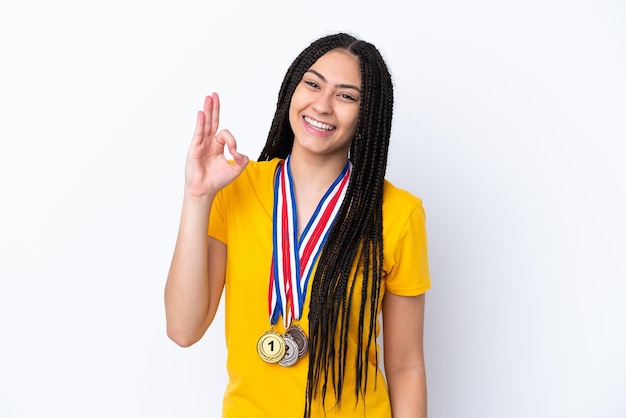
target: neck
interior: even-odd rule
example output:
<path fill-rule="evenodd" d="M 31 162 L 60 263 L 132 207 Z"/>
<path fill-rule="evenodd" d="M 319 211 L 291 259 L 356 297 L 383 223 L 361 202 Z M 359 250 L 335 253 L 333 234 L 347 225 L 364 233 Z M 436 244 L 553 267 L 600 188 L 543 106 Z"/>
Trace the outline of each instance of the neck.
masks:
<path fill-rule="evenodd" d="M 299 194 L 304 193 L 311 193 L 315 195 L 319 193 L 324 193 L 336 179 L 345 167 L 348 159 L 346 155 L 319 156 L 319 155 L 312 156 L 302 153 L 296 152 L 291 154 L 291 163 L 290 164 L 294 185 Z"/>

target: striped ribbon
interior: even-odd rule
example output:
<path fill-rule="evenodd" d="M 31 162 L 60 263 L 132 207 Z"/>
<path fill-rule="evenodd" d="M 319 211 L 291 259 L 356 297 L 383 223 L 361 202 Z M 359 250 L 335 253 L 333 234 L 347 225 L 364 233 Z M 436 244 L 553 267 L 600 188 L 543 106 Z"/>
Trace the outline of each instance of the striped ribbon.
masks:
<path fill-rule="evenodd" d="M 299 239 L 295 198 L 290 167 L 290 155 L 277 169 L 274 188 L 273 233 L 273 250 L 268 295 L 268 302 L 271 325 L 275 325 L 282 314 L 285 328 L 288 328 L 292 320 L 299 320 L 302 313 L 309 280 L 315 263 L 326 240 L 331 226 L 345 196 L 347 185 L 353 167 L 350 161 L 330 187 L 320 201 Z"/>

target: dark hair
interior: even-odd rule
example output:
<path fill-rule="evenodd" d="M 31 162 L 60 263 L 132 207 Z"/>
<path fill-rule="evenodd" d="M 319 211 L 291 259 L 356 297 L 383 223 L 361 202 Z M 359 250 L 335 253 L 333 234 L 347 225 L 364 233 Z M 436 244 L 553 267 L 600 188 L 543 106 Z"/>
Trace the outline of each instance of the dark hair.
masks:
<path fill-rule="evenodd" d="M 382 217 L 382 202 L 393 109 L 393 87 L 390 73 L 381 55 L 374 45 L 344 33 L 338 33 L 320 38 L 305 48 L 289 67 L 279 91 L 276 111 L 265 146 L 260 155 L 259 161 L 288 157 L 295 137 L 289 122 L 289 110 L 291 98 L 304 73 L 322 56 L 331 50 L 344 49 L 359 58 L 360 64 L 362 94 L 356 132 L 351 144 L 349 157 L 353 165 L 353 171 L 343 203 L 332 226 L 320 257 L 311 289 L 309 324 L 310 359 L 306 394 L 305 417 L 310 417 L 312 399 L 321 391 L 323 404 L 330 378 L 337 402 L 340 407 L 348 346 L 348 332 L 353 304 L 360 300 L 358 316 L 358 340 L 366 344 L 357 344 L 355 361 L 356 379 L 354 389 L 357 401 L 367 390 L 368 356 L 373 349 L 377 360 L 379 355 L 375 341 L 377 310 L 379 304 L 383 262 Z M 356 283 L 363 283 L 360 295 L 354 293 Z M 350 275 L 355 262 L 358 269 Z"/>

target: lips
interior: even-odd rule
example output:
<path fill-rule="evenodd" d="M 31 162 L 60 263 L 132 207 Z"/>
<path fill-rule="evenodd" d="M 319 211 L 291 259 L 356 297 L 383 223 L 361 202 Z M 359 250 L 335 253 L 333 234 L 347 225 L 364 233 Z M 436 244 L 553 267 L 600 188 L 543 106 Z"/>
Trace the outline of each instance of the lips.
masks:
<path fill-rule="evenodd" d="M 317 130 L 324 132 L 332 131 L 332 130 L 336 129 L 336 127 L 332 125 L 318 121 L 307 116 L 304 116 L 304 121 L 311 127 Z"/>

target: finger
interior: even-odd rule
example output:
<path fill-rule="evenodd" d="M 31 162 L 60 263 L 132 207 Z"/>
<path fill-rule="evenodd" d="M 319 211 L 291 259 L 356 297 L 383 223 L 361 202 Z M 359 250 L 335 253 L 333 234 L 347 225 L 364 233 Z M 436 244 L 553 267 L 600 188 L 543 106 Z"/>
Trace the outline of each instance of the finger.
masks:
<path fill-rule="evenodd" d="M 204 138 L 208 138 L 214 134 L 214 131 L 212 131 L 212 121 L 213 105 L 214 105 L 213 101 L 212 96 L 206 96 L 205 99 L 203 108 L 204 118 Z"/>
<path fill-rule="evenodd" d="M 241 169 L 245 168 L 247 165 L 249 161 L 249 157 L 246 155 L 237 152 L 233 154 L 233 159 L 236 164 L 241 167 Z"/>
<path fill-rule="evenodd" d="M 204 114 L 202 111 L 198 111 L 197 116 L 196 123 L 192 140 L 192 145 L 198 145 L 202 143 L 204 130 Z"/>
<path fill-rule="evenodd" d="M 232 133 L 226 129 L 220 131 L 218 135 L 216 135 L 216 141 L 219 143 L 227 146 L 230 153 L 236 152 L 236 148 L 237 146 L 236 141 Z"/>
<path fill-rule="evenodd" d="M 237 149 L 237 145 L 236 141 L 234 137 L 230 131 L 223 129 L 216 137 L 216 139 L 225 144 L 228 148 L 229 153 L 231 154 L 235 163 L 240 166 L 246 166 L 249 160 L 247 156 L 238 152 Z"/>
<path fill-rule="evenodd" d="M 212 132 L 214 135 L 217 131 L 219 126 L 220 106 L 220 102 L 219 97 L 217 93 L 212 93 L 212 102 L 213 108 L 212 106 L 211 121 L 213 130 Z"/>

